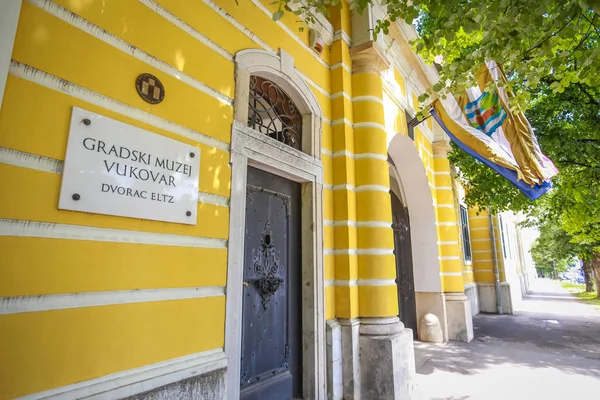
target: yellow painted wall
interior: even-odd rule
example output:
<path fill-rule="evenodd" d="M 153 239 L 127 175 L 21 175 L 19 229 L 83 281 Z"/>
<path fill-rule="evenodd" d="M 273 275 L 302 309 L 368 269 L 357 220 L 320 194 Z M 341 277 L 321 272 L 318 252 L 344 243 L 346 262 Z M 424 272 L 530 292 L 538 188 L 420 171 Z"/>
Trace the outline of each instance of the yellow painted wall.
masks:
<path fill-rule="evenodd" d="M 230 194 L 229 152 L 142 121 L 125 110 L 134 110 L 186 130 L 229 143 L 233 113 L 232 103 L 235 89 L 233 54 L 247 48 L 262 48 L 278 52 L 281 47 L 294 57 L 295 65 L 306 77 L 323 111 L 323 149 L 334 149 L 332 118 L 337 106 L 331 100 L 330 46 L 319 56 L 308 48 L 308 29 L 300 33 L 295 17 L 289 15 L 277 24 L 260 6 L 250 1 L 206 3 L 192 0 L 157 0 L 156 10 L 138 1 L 106 0 L 57 0 L 53 2 L 23 2 L 13 54 L 14 66 L 27 76 L 9 75 L 0 116 L 0 147 L 60 161 L 64 160 L 72 108 L 79 107 L 197 147 L 201 153 L 199 191 L 228 198 Z M 163 301 L 0 315 L 0 399 L 14 398 L 206 350 L 224 346 L 225 296 L 195 299 Z M 227 249 L 128 243 L 124 242 L 11 236 L 0 236 L 0 297 L 125 290 L 219 286 L 226 285 Z M 0 192 L 0 218 L 67 225 L 222 239 L 229 238 L 229 208 L 199 202 L 197 226 L 57 210 L 61 174 L 0 163 L 0 178 L 5 189 Z M 135 92 L 135 77 L 145 72 L 156 75 L 166 87 L 165 100 L 157 106 L 146 103 Z M 326 287 L 326 318 L 335 317 L 335 287 Z M 334 182 L 333 158 L 323 157 L 325 183 Z M 333 219 L 333 198 L 330 191 L 324 194 L 324 218 Z M 334 256 L 325 256 L 325 276 L 328 281 L 335 278 Z M 334 246 L 333 228 L 325 228 L 325 248 Z M 348 46 L 340 43 L 334 52 L 348 61 Z M 34 82 L 27 73 L 33 71 L 49 85 Z M 76 86 L 62 86 L 51 82 L 70 82 Z M 168 19 L 174 15 L 185 29 Z M 198 38 L 203 36 L 214 42 L 211 46 Z M 272 7 L 268 1 L 260 2 L 266 9 Z"/>
<path fill-rule="evenodd" d="M 202 143 L 201 136 L 219 140 L 225 147 L 230 141 L 235 85 L 233 55 L 243 49 L 260 48 L 277 53 L 282 48 L 294 58 L 294 65 L 305 77 L 323 112 L 322 137 L 324 184 L 325 313 L 327 319 L 396 315 L 397 311 L 396 286 L 359 286 L 343 283 L 360 279 L 394 279 L 394 257 L 390 254 L 357 254 L 357 249 L 389 249 L 394 247 L 389 228 L 355 226 L 360 222 L 391 222 L 390 199 L 386 190 L 357 190 L 355 186 L 390 186 L 386 161 L 355 156 L 362 154 L 387 155 L 386 134 L 380 127 L 353 125 L 362 122 L 381 124 L 394 134 L 407 134 L 405 113 L 396 105 L 385 109 L 378 100 L 352 101 L 353 96 L 373 96 L 388 104 L 380 78 L 374 74 L 351 75 L 352 63 L 349 46 L 340 36 L 319 55 L 309 48 L 307 28 L 289 14 L 276 24 L 270 16 L 274 6 L 269 0 L 235 1 L 157 0 L 154 9 L 138 1 L 106 0 L 57 0 L 53 2 L 23 2 L 13 55 L 14 67 L 27 76 L 9 75 L 0 116 L 0 147 L 60 161 L 64 160 L 72 107 L 79 107 L 197 147 L 201 152 L 200 191 L 228 199 L 231 187 L 229 152 Z M 224 346 L 225 296 L 207 298 L 92 307 L 3 315 L 0 319 L 0 353 L 6 358 L 0 367 L 0 399 L 13 398 L 205 350 Z M 49 294 L 226 285 L 227 250 L 103 241 L 3 236 L 0 240 L 0 296 L 30 296 Z M 0 218 L 106 229 L 223 239 L 229 238 L 229 208 L 205 203 L 198 203 L 198 224 L 194 226 L 57 210 L 60 174 L 0 163 L 0 178 L 6 190 L 0 191 Z M 415 146 L 425 166 L 434 204 L 453 204 L 453 193 L 435 190 L 444 180 L 434 173 L 448 168 L 434 157 L 431 138 L 432 120 L 415 130 Z M 144 71 L 156 75 L 166 87 L 165 101 L 158 105 L 146 104 L 135 92 L 133 81 Z M 352 35 L 348 4 L 331 15 L 333 28 Z M 127 110 L 163 120 L 167 124 L 196 134 L 186 137 L 142 121 Z M 446 290 L 459 291 L 463 282 L 462 277 L 446 276 L 443 283 Z M 403 96 L 408 92 L 406 79 L 394 67 L 392 75 Z M 440 226 L 439 241 L 457 240 L 455 231 Z M 441 272 L 455 272 L 455 259 L 442 264 Z M 26 72 L 34 71 L 44 84 L 36 83 Z M 440 252 L 454 258 L 456 247 Z M 437 220 L 447 219 L 440 211 Z"/>

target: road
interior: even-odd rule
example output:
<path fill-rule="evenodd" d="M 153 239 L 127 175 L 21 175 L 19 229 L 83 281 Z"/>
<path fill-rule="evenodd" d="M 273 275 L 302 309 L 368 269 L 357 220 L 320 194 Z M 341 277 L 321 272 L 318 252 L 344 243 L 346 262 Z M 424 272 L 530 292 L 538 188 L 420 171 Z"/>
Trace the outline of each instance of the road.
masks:
<path fill-rule="evenodd" d="M 498 315 L 480 314 L 474 318 L 475 338 L 471 343 L 450 342 L 444 345 L 416 343 L 417 373 L 415 389 L 415 400 L 469 400 L 522 399 L 567 400 L 600 398 L 600 312 L 594 307 L 580 302 L 558 283 L 543 279 L 534 281 L 531 293 L 523 299 L 515 315 Z"/>

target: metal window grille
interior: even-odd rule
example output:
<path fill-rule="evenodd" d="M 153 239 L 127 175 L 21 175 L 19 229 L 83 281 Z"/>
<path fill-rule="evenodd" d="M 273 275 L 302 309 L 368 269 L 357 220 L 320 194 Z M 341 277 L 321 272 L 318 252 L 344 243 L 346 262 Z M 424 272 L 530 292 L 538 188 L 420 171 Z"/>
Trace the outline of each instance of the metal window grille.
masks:
<path fill-rule="evenodd" d="M 288 95 L 276 84 L 264 78 L 256 76 L 250 76 L 248 126 L 257 131 L 301 151 L 302 116 L 294 103 Z"/>
<path fill-rule="evenodd" d="M 471 261 L 472 259 L 471 243 L 468 222 L 468 218 L 467 209 L 461 205 L 460 208 L 460 218 L 462 231 L 463 241 L 463 247 L 464 257 L 465 261 Z"/>

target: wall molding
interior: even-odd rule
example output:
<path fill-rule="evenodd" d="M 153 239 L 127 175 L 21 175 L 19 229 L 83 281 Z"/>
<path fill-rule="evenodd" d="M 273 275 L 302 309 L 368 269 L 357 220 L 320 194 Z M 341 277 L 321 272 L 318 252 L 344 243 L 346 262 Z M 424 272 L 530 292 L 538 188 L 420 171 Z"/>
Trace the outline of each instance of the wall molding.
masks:
<path fill-rule="evenodd" d="M 125 398 L 139 393 L 143 393 L 172 383 L 211 372 L 226 367 L 226 357 L 223 349 L 214 349 L 140 367 L 69 385 L 21 397 L 17 400 L 74 400 L 84 398 L 88 400 L 99 400 Z"/>
<path fill-rule="evenodd" d="M 177 300 L 224 296 L 224 288 L 217 286 L 207 286 L 205 287 L 150 289 L 127 290 L 98 292 L 90 292 L 26 296 L 0 297 L 0 315 L 45 311 L 65 309 L 124 304 Z"/>
<path fill-rule="evenodd" d="M 364 249 L 352 248 L 335 248 L 333 249 L 324 249 L 324 254 L 327 255 L 394 255 L 394 249 L 376 248 L 368 248 Z"/>
<path fill-rule="evenodd" d="M 393 222 L 381 221 L 364 221 L 342 220 L 324 220 L 324 226 L 340 227 L 349 226 L 347 227 L 364 228 L 390 228 Z"/>
<path fill-rule="evenodd" d="M 234 58 L 233 54 L 228 51 L 206 36 L 202 34 L 183 20 L 153 0 L 137 0 L 165 19 L 202 43 L 228 60 L 232 62 Z"/>
<path fill-rule="evenodd" d="M 30 237 L 79 240 L 140 244 L 189 247 L 223 249 L 227 248 L 227 240 L 221 239 L 147 232 L 83 226 L 8 219 L 0 219 L 0 236 Z"/>

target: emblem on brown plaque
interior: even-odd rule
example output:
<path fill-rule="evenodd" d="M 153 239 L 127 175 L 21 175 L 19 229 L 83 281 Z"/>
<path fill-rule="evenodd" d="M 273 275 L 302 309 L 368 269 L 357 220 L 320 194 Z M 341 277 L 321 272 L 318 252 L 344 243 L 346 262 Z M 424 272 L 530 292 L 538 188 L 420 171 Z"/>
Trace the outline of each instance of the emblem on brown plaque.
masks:
<path fill-rule="evenodd" d="M 163 84 L 159 79 L 152 75 L 147 73 L 143 73 L 137 77 L 136 82 L 136 89 L 141 98 L 145 101 L 151 104 L 157 104 L 161 102 L 164 98 L 165 94 L 165 90 Z"/>

